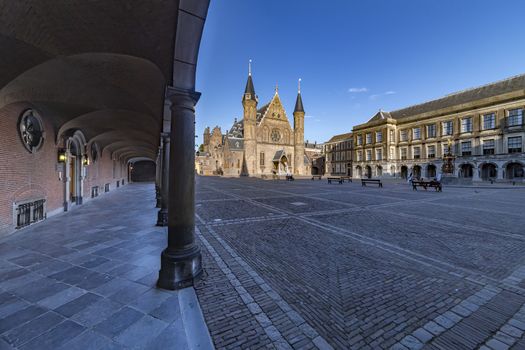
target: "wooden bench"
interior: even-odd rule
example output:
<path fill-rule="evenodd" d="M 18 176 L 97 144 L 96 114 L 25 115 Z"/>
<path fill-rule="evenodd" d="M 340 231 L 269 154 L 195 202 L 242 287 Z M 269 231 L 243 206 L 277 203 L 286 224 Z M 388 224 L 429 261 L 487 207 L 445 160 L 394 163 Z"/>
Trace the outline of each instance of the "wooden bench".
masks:
<path fill-rule="evenodd" d="M 381 182 L 381 180 L 377 179 L 361 179 L 362 186 L 366 187 L 367 182 L 368 183 L 373 184 L 377 184 L 379 188 L 382 188 L 383 186 Z"/>
<path fill-rule="evenodd" d="M 348 176 L 341 176 L 341 179 L 344 183 L 345 179 L 347 182 L 352 182 L 352 177 Z"/>
<path fill-rule="evenodd" d="M 327 180 L 328 180 L 328 184 L 331 184 L 333 179 L 333 181 L 338 181 L 340 185 L 341 183 L 342 185 L 343 181 L 342 178 L 338 177 L 328 177 Z"/>
<path fill-rule="evenodd" d="M 436 181 L 423 181 L 413 180 L 412 183 L 413 190 L 417 191 L 417 187 L 423 187 L 425 190 L 426 191 L 428 187 L 433 188 L 435 188 L 436 192 L 442 192 L 442 186 L 440 182 Z"/>
<path fill-rule="evenodd" d="M 314 180 L 316 177 L 319 181 L 320 179 L 321 181 L 322 175 L 313 175 L 311 180 Z"/>

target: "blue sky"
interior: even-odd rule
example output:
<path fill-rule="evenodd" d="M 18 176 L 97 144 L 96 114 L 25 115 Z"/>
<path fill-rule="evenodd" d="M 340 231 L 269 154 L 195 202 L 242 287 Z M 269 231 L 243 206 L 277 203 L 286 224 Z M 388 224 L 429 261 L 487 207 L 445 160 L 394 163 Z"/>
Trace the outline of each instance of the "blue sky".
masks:
<path fill-rule="evenodd" d="M 203 93 L 197 106 L 196 143 L 202 143 L 202 133 L 205 126 L 221 126 L 224 132 L 230 127 L 235 117 L 242 117 L 241 100 L 247 78 L 248 60 L 253 59 L 253 79 L 260 107 L 271 99 L 277 82 L 279 86 L 279 93 L 291 123 L 297 88 L 297 79 L 302 77 L 302 95 L 307 117 L 305 121 L 305 140 L 324 142 L 336 134 L 351 131 L 353 125 L 364 123 L 381 108 L 388 111 L 405 107 L 439 97 L 453 92 L 499 80 L 525 72 L 525 1 L 449 0 L 324 0 L 212 0 L 201 44 L 197 74 L 197 90 Z"/>

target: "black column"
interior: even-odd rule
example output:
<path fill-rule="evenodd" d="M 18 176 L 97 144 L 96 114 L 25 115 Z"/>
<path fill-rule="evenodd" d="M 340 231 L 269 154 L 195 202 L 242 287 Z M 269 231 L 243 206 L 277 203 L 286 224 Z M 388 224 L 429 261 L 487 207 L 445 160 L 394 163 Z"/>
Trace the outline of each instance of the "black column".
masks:
<path fill-rule="evenodd" d="M 160 209 L 158 213 L 157 226 L 168 226 L 168 214 L 169 184 L 169 166 L 170 144 L 170 137 L 169 133 L 162 133 L 161 135 L 162 141 L 161 164 L 161 171 L 160 176 L 161 180 L 160 187 Z"/>
<path fill-rule="evenodd" d="M 171 135 L 169 164 L 168 231 L 168 245 L 161 255 L 161 268 L 159 272 L 158 287 L 171 290 L 184 288 L 193 285 L 194 280 L 200 277 L 202 270 L 201 254 L 200 249 L 195 240 L 195 111 L 194 107 L 200 96 L 200 93 L 169 88 L 167 97 L 171 103 Z"/>
<path fill-rule="evenodd" d="M 161 178 L 162 166 L 162 155 L 163 141 L 161 136 L 160 141 L 160 143 L 156 161 L 156 179 L 155 183 L 156 199 L 156 208 L 161 208 L 161 182 L 162 176 Z"/>

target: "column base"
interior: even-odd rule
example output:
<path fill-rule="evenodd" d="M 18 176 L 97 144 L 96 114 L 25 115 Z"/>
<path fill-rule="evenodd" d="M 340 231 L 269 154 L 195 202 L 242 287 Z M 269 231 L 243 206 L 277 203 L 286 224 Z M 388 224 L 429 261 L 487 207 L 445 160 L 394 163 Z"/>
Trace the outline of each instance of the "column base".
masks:
<path fill-rule="evenodd" d="M 156 208 L 161 208 L 161 199 L 162 198 L 158 197 L 156 199 Z"/>
<path fill-rule="evenodd" d="M 167 226 L 168 224 L 168 213 L 167 209 L 160 209 L 158 212 L 158 216 L 156 226 Z"/>
<path fill-rule="evenodd" d="M 161 255 L 161 268 L 159 271 L 159 278 L 157 282 L 157 287 L 170 290 L 176 290 L 192 286 L 202 275 L 202 259 L 200 249 L 197 245 L 189 249 L 173 252 L 169 252 L 168 248 L 163 251 Z"/>

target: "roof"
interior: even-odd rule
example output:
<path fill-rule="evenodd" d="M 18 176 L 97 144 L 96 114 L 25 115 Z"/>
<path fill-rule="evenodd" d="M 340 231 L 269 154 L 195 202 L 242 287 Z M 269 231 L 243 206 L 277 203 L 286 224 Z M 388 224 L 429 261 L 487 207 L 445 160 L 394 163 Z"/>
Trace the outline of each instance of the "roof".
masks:
<path fill-rule="evenodd" d="M 238 120 L 240 121 L 235 120 L 232 126 L 228 132 L 228 137 L 243 138 L 244 136 L 244 119 Z M 269 102 L 259 109 L 257 110 L 256 117 L 256 123 L 258 124 L 260 123 L 270 104 L 270 102 Z"/>
<path fill-rule="evenodd" d="M 338 142 L 350 139 L 353 136 L 351 132 L 347 133 L 346 133 L 333 136 L 328 142 L 328 143 L 333 142 Z"/>
<path fill-rule="evenodd" d="M 249 74 L 248 77 L 245 89 L 245 94 L 249 94 L 253 96 L 251 97 L 255 97 L 255 91 L 253 82 L 251 74 Z"/>
<path fill-rule="evenodd" d="M 302 100 L 300 92 L 297 94 L 296 105 L 295 103 L 294 113 L 297 112 L 303 112 L 304 114 L 304 109 Z"/>
<path fill-rule="evenodd" d="M 243 139 L 233 138 L 228 138 L 228 143 L 229 149 L 233 151 L 238 150 L 243 150 L 244 148 L 244 141 Z"/>
<path fill-rule="evenodd" d="M 283 156 L 286 156 L 286 152 L 284 150 L 280 150 L 276 152 L 272 160 L 272 161 L 277 162 L 275 161 L 280 161 Z"/>
<path fill-rule="evenodd" d="M 438 99 L 415 105 L 402 109 L 390 112 L 390 115 L 395 119 L 400 119 L 424 113 L 458 105 L 515 91 L 525 89 L 525 74 L 523 74 L 503 80 L 478 87 L 457 92 Z"/>
<path fill-rule="evenodd" d="M 256 121 L 258 125 L 261 121 L 266 112 L 269 107 L 271 103 L 271 101 L 270 101 L 259 109 L 257 110 L 256 117 Z"/>
<path fill-rule="evenodd" d="M 243 120 L 242 118 L 239 122 L 235 119 L 234 123 L 231 128 L 228 132 L 228 136 L 230 137 L 239 138 L 243 138 L 243 133 L 244 125 Z"/>
<path fill-rule="evenodd" d="M 380 120 L 384 120 L 388 118 L 392 118 L 391 113 L 380 110 L 380 111 L 373 116 L 368 122 L 371 122 Z"/>

